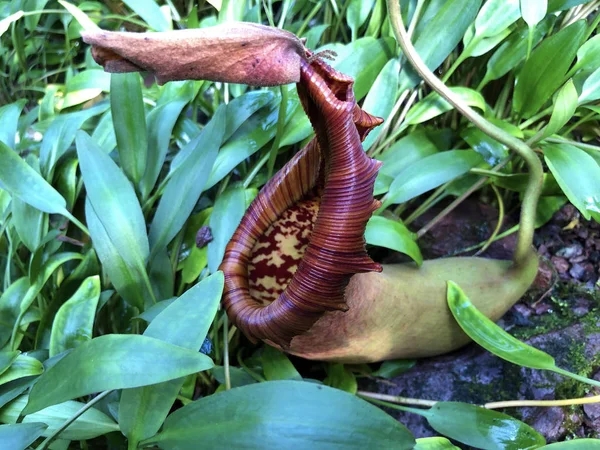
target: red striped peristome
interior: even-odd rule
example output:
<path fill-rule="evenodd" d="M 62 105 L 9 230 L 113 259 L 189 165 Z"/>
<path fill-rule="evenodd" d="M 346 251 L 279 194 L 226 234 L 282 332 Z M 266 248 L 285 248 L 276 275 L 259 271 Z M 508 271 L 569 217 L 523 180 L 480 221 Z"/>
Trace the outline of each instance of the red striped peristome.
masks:
<path fill-rule="evenodd" d="M 380 203 L 373 198 L 374 182 L 381 163 L 368 157 L 360 144 L 372 128 L 382 123 L 382 119 L 371 116 L 358 107 L 352 89 L 353 79 L 336 71 L 321 60 L 301 61 L 301 78 L 297 86 L 299 97 L 317 135 L 281 169 L 263 188 L 248 209 L 227 247 L 220 269 L 226 275 L 223 303 L 231 320 L 251 341 L 266 340 L 287 349 L 292 338 L 307 332 L 324 313 L 335 310 L 347 310 L 344 293 L 352 274 L 382 270 L 366 253 L 364 234 L 367 222 Z M 299 212 L 305 216 L 318 209 L 315 219 L 303 217 L 304 226 L 311 227 L 313 231 L 297 233 L 292 222 L 284 226 L 299 240 L 293 244 L 298 253 L 283 264 L 281 255 L 277 256 L 282 273 L 274 275 L 279 285 L 263 296 L 258 295 L 261 274 L 259 269 L 269 257 L 263 250 L 282 238 L 278 230 Z M 275 300 L 273 293 L 279 294 Z"/>

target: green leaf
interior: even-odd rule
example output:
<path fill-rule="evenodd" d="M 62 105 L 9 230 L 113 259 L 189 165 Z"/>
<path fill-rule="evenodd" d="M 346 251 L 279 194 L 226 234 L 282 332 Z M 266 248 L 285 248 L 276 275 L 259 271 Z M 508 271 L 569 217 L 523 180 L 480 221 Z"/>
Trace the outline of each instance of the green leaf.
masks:
<path fill-rule="evenodd" d="M 0 376 L 9 368 L 19 355 L 21 353 L 18 351 L 2 351 L 0 354 Z"/>
<path fill-rule="evenodd" d="M 78 132 L 76 140 L 77 150 L 83 179 L 89 201 L 106 234 L 109 238 L 109 242 L 116 250 L 127 266 L 135 271 L 144 278 L 144 284 L 148 284 L 145 265 L 149 255 L 149 247 L 144 218 L 137 198 L 130 182 L 110 157 L 104 153 L 100 147 L 84 132 Z M 95 246 L 106 245 L 94 241 Z"/>
<path fill-rule="evenodd" d="M 557 132 L 569 121 L 576 111 L 578 103 L 578 94 L 576 89 L 572 80 L 570 78 L 558 92 L 554 102 L 552 114 L 549 123 L 543 130 L 538 140 L 542 140 Z"/>
<path fill-rule="evenodd" d="M 149 238 L 153 254 L 167 245 L 182 228 L 200 197 L 215 161 L 224 136 L 225 128 L 225 108 L 221 107 L 216 113 L 200 134 L 190 141 L 178 154 L 183 160 L 170 178 L 161 198 L 150 229 Z"/>
<path fill-rule="evenodd" d="M 416 104 L 410 109 L 404 121 L 403 126 L 418 124 L 431 119 L 453 109 L 452 105 L 436 93 L 432 93 Z M 455 94 L 466 104 L 479 109 L 485 112 L 486 106 L 485 101 L 482 95 L 478 91 L 463 87 L 451 87 L 450 90 Z"/>
<path fill-rule="evenodd" d="M 478 91 L 489 82 L 498 79 L 505 75 L 519 64 L 527 55 L 528 48 L 529 30 L 526 28 L 521 28 L 513 33 L 508 39 L 504 41 L 491 57 L 487 64 L 487 70 L 484 78 L 480 84 Z M 548 31 L 554 20 L 554 16 L 550 16 L 539 24 L 535 29 L 532 39 L 532 45 L 535 46 Z"/>
<path fill-rule="evenodd" d="M 153 338 L 187 349 L 196 351 L 200 349 L 209 329 L 218 308 L 222 293 L 224 280 L 222 272 L 217 272 L 187 291 L 180 297 L 169 304 L 150 324 L 143 335 Z M 127 389 L 122 392 L 119 408 L 119 422 L 121 430 L 131 441 L 136 442 L 153 436 L 159 429 L 170 410 L 184 382 L 184 377 L 163 383 L 131 389 Z"/>
<path fill-rule="evenodd" d="M 13 450 L 25 450 L 46 430 L 47 425 L 43 423 L 34 423 L 24 423 L 0 425 L 0 441 L 6 449 Z"/>
<path fill-rule="evenodd" d="M 264 345 L 262 352 L 262 364 L 265 377 L 268 381 L 279 380 L 302 380 L 301 376 L 285 354 L 269 345 Z"/>
<path fill-rule="evenodd" d="M 508 151 L 507 147 L 489 136 L 478 128 L 474 127 L 468 127 L 462 131 L 461 136 L 470 147 L 482 156 L 485 161 L 490 165 L 493 166 L 508 157 Z"/>
<path fill-rule="evenodd" d="M 1 20 L 0 21 L 0 37 L 6 32 L 11 25 L 11 24 L 15 22 L 22 17 L 23 17 L 24 11 L 20 10 L 6 17 Z"/>
<path fill-rule="evenodd" d="M 432 18 L 426 21 L 425 28 L 416 33 L 414 44 L 416 50 L 429 69 L 435 71 L 456 47 L 460 42 L 468 28 L 474 20 L 483 0 L 445 0 Z M 400 91 L 414 87 L 421 79 L 410 64 L 404 64 L 400 77 Z M 428 13 L 426 9 L 424 16 Z"/>
<path fill-rule="evenodd" d="M 566 10 L 578 5 L 590 2 L 592 0 L 549 0 L 548 5 L 548 11 L 551 12 Z"/>
<path fill-rule="evenodd" d="M 535 449 L 545 444 L 545 439 L 530 426 L 505 414 L 468 404 L 456 402 L 437 402 L 425 415 L 431 427 L 441 434 L 470 446 L 483 449 L 494 450 L 520 450 Z"/>
<path fill-rule="evenodd" d="M 454 317 L 465 333 L 478 344 L 497 356 L 518 365 L 530 368 L 551 370 L 555 368 L 554 358 L 542 351 L 528 345 L 511 336 L 476 309 L 462 290 L 455 282 L 448 281 L 447 299 L 449 307 Z"/>
<path fill-rule="evenodd" d="M 473 167 L 482 162 L 482 157 L 473 150 L 451 150 L 432 155 L 422 159 L 413 164 L 403 171 L 396 177 L 383 201 L 384 207 L 392 204 L 403 203 L 462 175 L 466 173 Z"/>
<path fill-rule="evenodd" d="M 348 392 L 352 394 L 356 394 L 358 388 L 356 378 L 342 363 L 330 363 L 327 367 L 327 377 L 323 380 L 324 384 L 340 390 Z"/>
<path fill-rule="evenodd" d="M 256 383 L 257 381 L 249 374 L 244 369 L 236 367 L 229 366 L 231 386 L 234 387 L 238 387 Z M 224 366 L 215 366 L 211 371 L 212 376 L 221 384 L 225 384 Z"/>
<path fill-rule="evenodd" d="M 87 31 L 99 31 L 100 29 L 84 12 L 75 5 L 62 0 L 58 0 L 58 3 L 70 12 L 80 25 Z"/>
<path fill-rule="evenodd" d="M 208 267 L 211 273 L 215 273 L 220 265 L 223 258 L 226 246 L 233 235 L 244 214 L 246 207 L 245 193 L 243 187 L 242 186 L 232 187 L 217 197 L 214 207 L 213 212 L 210 217 L 210 228 L 214 239 L 208 245 Z"/>
<path fill-rule="evenodd" d="M 134 185 L 138 183 L 145 172 L 148 147 L 144 106 L 139 73 L 129 73 L 115 74 L 111 75 L 110 92 L 111 110 L 117 144 L 120 164 L 124 172 Z"/>
<path fill-rule="evenodd" d="M 384 378 L 392 378 L 406 372 L 416 365 L 416 360 L 391 360 L 389 361 L 384 361 L 378 370 L 371 375 Z"/>
<path fill-rule="evenodd" d="M 600 167 L 594 159 L 583 150 L 569 144 L 545 144 L 543 148 L 545 160 L 559 185 L 572 204 L 577 207 L 584 217 L 589 220 L 593 217 L 600 222 Z"/>
<path fill-rule="evenodd" d="M 77 290 L 59 309 L 55 316 L 52 327 L 50 342 L 49 353 L 51 357 L 71 348 L 75 348 L 81 344 L 92 339 L 93 325 L 97 306 L 100 295 L 100 277 L 96 275 L 85 279 Z"/>
<path fill-rule="evenodd" d="M 90 408 L 81 415 L 60 434 L 62 439 L 79 440 L 83 440 L 92 439 L 101 435 L 119 430 L 118 425 L 104 413 L 95 408 Z M 56 405 L 54 405 L 32 414 L 26 415 L 23 419 L 23 423 L 45 423 L 48 427 L 42 434 L 42 436 L 48 436 L 52 434 L 83 407 L 84 403 L 73 401 L 69 401 Z M 28 401 L 28 395 L 23 395 L 12 402 L 7 406 L 0 410 L 0 421 L 11 423 L 15 423 L 17 419 L 22 413 Z"/>
<path fill-rule="evenodd" d="M 0 166 L 0 182 L 3 188 L 26 203 L 43 212 L 60 214 L 70 217 L 70 213 L 66 210 L 66 201 L 38 172 L 27 164 L 18 154 L 0 141 L 0 158 L 3 162 Z"/>
<path fill-rule="evenodd" d="M 101 262 L 103 270 L 107 273 L 112 284 L 125 301 L 143 311 L 145 304 L 149 302 L 153 295 L 146 280 L 148 276 L 143 266 L 135 267 L 130 267 L 121 255 L 119 251 L 112 241 L 100 219 L 91 204 L 88 197 L 85 203 L 85 208 L 86 220 L 90 233 L 96 254 Z"/>
<path fill-rule="evenodd" d="M 42 363 L 37 359 L 21 353 L 12 364 L 0 377 L 0 385 L 4 384 L 17 379 L 41 374 L 44 370 Z"/>
<path fill-rule="evenodd" d="M 108 92 L 110 89 L 110 74 L 107 73 L 100 69 L 91 69 L 80 72 L 69 80 L 66 85 L 66 93 L 62 102 L 59 103 L 59 109 L 64 109 L 84 103 L 97 97 L 103 92 Z"/>
<path fill-rule="evenodd" d="M 416 444 L 413 450 L 461 450 L 452 444 L 448 439 L 441 437 L 430 437 L 428 438 L 422 438 L 416 439 Z"/>
<path fill-rule="evenodd" d="M 598 68 L 588 77 L 586 79 L 583 85 L 581 94 L 579 97 L 579 104 L 585 103 L 600 99 L 600 68 Z"/>
<path fill-rule="evenodd" d="M 21 302 L 22 302 L 30 286 L 28 277 L 22 277 L 13 282 L 2 294 L 0 297 L 0 348 L 4 346 L 9 339 L 13 330 L 13 326 L 19 314 Z"/>
<path fill-rule="evenodd" d="M 577 51 L 577 62 L 574 68 L 584 71 L 596 69 L 598 65 L 598 61 L 600 60 L 600 35 L 596 35 L 584 43 Z"/>
<path fill-rule="evenodd" d="M 483 38 L 495 36 L 501 33 L 520 17 L 519 0 L 487 0 L 479 12 L 475 21 L 475 38 Z"/>
<path fill-rule="evenodd" d="M 40 163 L 42 167 L 42 172 L 48 177 L 52 174 L 56 164 L 72 145 L 78 131 L 88 119 L 95 116 L 106 112 L 109 106 L 108 102 L 104 102 L 90 108 L 80 111 L 66 114 L 62 114 L 53 119 L 43 138 L 40 150 Z"/>
<path fill-rule="evenodd" d="M 82 344 L 41 375 L 31 391 L 30 398 L 24 413 L 29 414 L 70 399 L 106 390 L 131 388 L 159 383 L 211 368 L 213 363 L 206 355 L 155 339 L 146 336 L 110 334 L 96 338 Z"/>
<path fill-rule="evenodd" d="M 586 21 L 580 20 L 546 39 L 534 50 L 517 77 L 513 98 L 513 109 L 527 119 L 537 112 L 549 99 L 561 84 L 573 60 L 586 32 Z"/>
<path fill-rule="evenodd" d="M 520 5 L 521 15 L 529 27 L 533 27 L 543 20 L 547 13 L 548 1 L 546 0 L 520 0 Z"/>
<path fill-rule="evenodd" d="M 157 3 L 153 0 L 122 0 L 126 5 L 136 13 L 155 31 L 166 31 L 171 29 L 171 23 L 166 19 Z"/>
<path fill-rule="evenodd" d="M 372 115 L 384 118 L 387 121 L 391 113 L 398 94 L 398 84 L 400 65 L 398 59 L 394 58 L 386 63 L 368 93 L 361 108 Z M 363 143 L 363 149 L 368 150 L 379 135 L 382 127 L 378 127 L 371 131 Z"/>
<path fill-rule="evenodd" d="M 352 34 L 352 40 L 354 41 L 358 35 L 358 31 L 365 22 L 373 8 L 374 0 L 350 0 L 346 12 L 346 19 Z"/>
<path fill-rule="evenodd" d="M 18 119 L 27 101 L 23 99 L 0 107 L 0 142 L 2 142 L 12 149 L 15 149 L 15 142 L 17 134 Z"/>
<path fill-rule="evenodd" d="M 377 158 L 384 163 L 379 172 L 394 178 L 410 165 L 424 158 L 440 151 L 449 149 L 450 141 L 450 134 L 443 130 L 432 133 L 424 130 L 418 130 L 400 139 L 393 144 Z"/>
<path fill-rule="evenodd" d="M 410 231 L 403 223 L 380 216 L 372 216 L 368 222 L 365 233 L 365 237 L 367 244 L 383 247 L 403 253 L 409 256 L 420 266 L 423 262 L 423 258 L 418 245 L 415 239 L 415 234 Z"/>
<path fill-rule="evenodd" d="M 600 449 L 600 439 L 582 438 L 567 441 L 554 443 L 540 447 L 540 450 L 544 449 L 551 450 L 596 450 Z"/>
<path fill-rule="evenodd" d="M 174 127 L 182 111 L 195 95 L 194 85 L 190 81 L 181 83 L 169 83 L 165 88 L 160 98 L 157 107 L 151 110 L 146 119 L 147 124 L 146 127 L 148 134 L 148 150 L 145 173 L 139 185 L 139 190 L 143 199 L 147 198 L 154 187 L 164 163 L 169 148 L 169 144 Z M 171 97 L 171 91 L 176 91 L 178 95 Z M 160 102 L 165 97 L 164 103 Z M 170 90 L 166 89 L 170 86 Z"/>
<path fill-rule="evenodd" d="M 295 381 L 274 381 L 249 385 L 206 397 L 191 403 L 176 411 L 168 417 L 160 433 L 142 444 L 155 443 L 165 450 L 180 449 L 196 449 L 199 441 L 204 448 L 243 448 L 250 443 L 261 448 L 299 448 L 324 449 L 329 448 L 362 449 L 367 448 L 412 449 L 415 441 L 408 430 L 396 420 L 379 409 L 345 392 L 312 383 Z"/>

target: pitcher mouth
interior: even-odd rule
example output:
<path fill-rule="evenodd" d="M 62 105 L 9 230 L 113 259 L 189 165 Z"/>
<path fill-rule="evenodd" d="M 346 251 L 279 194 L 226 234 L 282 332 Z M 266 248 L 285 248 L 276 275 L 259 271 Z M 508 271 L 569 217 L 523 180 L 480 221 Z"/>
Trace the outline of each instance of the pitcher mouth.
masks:
<path fill-rule="evenodd" d="M 221 268 L 225 275 L 224 305 L 230 318 L 251 340 L 268 340 L 286 349 L 293 337 L 305 333 L 326 311 L 347 310 L 344 293 L 351 276 L 357 273 L 381 270 L 381 266 L 370 259 L 365 249 L 364 233 L 367 221 L 380 204 L 373 196 L 374 181 L 381 163 L 365 155 L 361 143 L 371 129 L 383 121 L 362 111 L 356 102 L 352 89 L 353 79 L 339 73 L 319 59 L 313 59 L 309 53 L 310 62 L 301 60 L 301 77 L 297 87 L 301 103 L 316 133 L 316 137 L 273 177 L 263 188 L 246 213 L 227 248 Z"/>

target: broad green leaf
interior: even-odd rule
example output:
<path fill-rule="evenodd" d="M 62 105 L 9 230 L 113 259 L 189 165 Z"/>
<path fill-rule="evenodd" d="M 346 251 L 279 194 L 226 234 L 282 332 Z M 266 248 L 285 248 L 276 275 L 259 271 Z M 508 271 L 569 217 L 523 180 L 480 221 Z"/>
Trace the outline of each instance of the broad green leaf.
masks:
<path fill-rule="evenodd" d="M 600 68 L 598 68 L 586 79 L 583 85 L 581 94 L 579 97 L 579 104 L 585 103 L 593 101 L 600 99 Z"/>
<path fill-rule="evenodd" d="M 419 160 L 443 150 L 448 150 L 450 145 L 451 135 L 444 130 L 433 132 L 422 130 L 418 130 L 402 138 L 393 144 L 377 158 L 384 163 L 379 172 L 394 178 L 409 166 Z"/>
<path fill-rule="evenodd" d="M 545 144 L 543 148 L 545 160 L 559 185 L 572 204 L 576 206 L 585 218 L 589 221 L 593 216 L 596 221 L 600 221 L 600 167 L 594 159 L 583 150 L 569 144 Z"/>
<path fill-rule="evenodd" d="M 598 62 L 600 59 L 600 35 L 597 35 L 586 41 L 578 50 L 577 53 L 577 62 L 575 66 L 576 68 L 584 71 L 596 69 L 598 66 Z"/>
<path fill-rule="evenodd" d="M 586 21 L 580 20 L 550 37 L 545 39 L 533 52 L 524 65 L 517 78 L 513 98 L 513 109 L 527 119 L 534 114 L 546 103 L 563 81 L 564 77 L 572 62 L 586 32 Z"/>
<path fill-rule="evenodd" d="M 392 378 L 406 372 L 416 365 L 416 360 L 391 360 L 389 361 L 384 361 L 381 365 L 379 369 L 371 375 L 386 378 Z"/>
<path fill-rule="evenodd" d="M 548 1 L 546 0 L 520 0 L 520 7 L 521 15 L 529 27 L 533 27 L 543 20 L 547 13 Z"/>
<path fill-rule="evenodd" d="M 495 36 L 501 33 L 513 23 L 520 18 L 519 0 L 487 0 L 484 4 L 479 12 L 475 21 L 475 38 L 483 38 Z"/>
<path fill-rule="evenodd" d="M 1 20 L 0 21 L 0 37 L 8 30 L 12 23 L 16 22 L 16 21 L 22 17 L 23 17 L 24 11 L 20 10 L 15 13 L 8 16 Z"/>
<path fill-rule="evenodd" d="M 581 4 L 588 3 L 593 0 L 548 0 L 548 12 L 552 12 L 565 10 Z"/>
<path fill-rule="evenodd" d="M 24 413 L 29 414 L 70 399 L 106 390 L 131 388 L 159 383 L 211 368 L 213 363 L 206 355 L 155 339 L 146 336 L 110 334 L 93 339 L 80 345 L 42 374 L 32 389 Z"/>
<path fill-rule="evenodd" d="M 169 83 L 165 88 L 160 98 L 156 108 L 152 109 L 147 116 L 146 120 L 147 124 L 146 127 L 148 134 L 148 150 L 146 168 L 144 175 L 139 185 L 139 190 L 143 199 L 147 198 L 154 187 L 164 163 L 169 148 L 169 144 L 174 127 L 182 111 L 195 95 L 194 85 L 190 82 L 185 82 L 180 84 Z M 170 94 L 173 89 L 179 94 L 172 98 Z M 171 87 L 171 90 L 167 90 L 166 87 Z M 165 97 L 164 103 L 160 102 Z"/>
<path fill-rule="evenodd" d="M 400 65 L 398 59 L 394 58 L 386 63 L 366 96 L 362 106 L 362 109 L 372 115 L 380 117 L 387 121 L 391 113 L 398 94 L 398 84 Z M 377 127 L 371 131 L 363 143 L 363 149 L 368 150 L 379 135 L 381 127 Z"/>
<path fill-rule="evenodd" d="M 100 69 L 91 69 L 80 72 L 69 80 L 66 85 L 66 94 L 63 100 L 58 105 L 59 109 L 64 109 L 84 103 L 97 97 L 103 92 L 108 92 L 110 89 L 110 74 Z"/>
<path fill-rule="evenodd" d="M 22 378 L 18 379 L 0 386 L 0 412 L 4 406 L 16 398 L 28 389 L 34 382 L 37 378 L 37 376 L 30 377 Z"/>
<path fill-rule="evenodd" d="M 262 91 L 253 91 L 246 93 L 241 96 L 234 99 L 227 104 L 226 113 L 226 119 L 225 130 L 223 140 L 227 140 L 238 130 L 240 126 L 256 112 L 270 103 L 275 100 L 274 92 L 261 90 Z"/>
<path fill-rule="evenodd" d="M 352 40 L 354 41 L 358 35 L 358 31 L 365 22 L 373 7 L 374 0 L 350 0 L 346 12 L 346 19 L 352 34 Z"/>
<path fill-rule="evenodd" d="M 414 47 L 429 69 L 435 71 L 455 48 L 460 42 L 469 26 L 474 21 L 483 0 L 445 0 L 432 18 L 426 21 L 426 25 L 416 36 Z M 400 91 L 414 87 L 421 79 L 410 64 L 403 64 L 400 80 Z M 428 13 L 426 9 L 424 16 Z"/>
<path fill-rule="evenodd" d="M 100 295 L 100 280 L 98 276 L 93 276 L 85 279 L 81 284 L 79 288 L 59 309 L 55 316 L 52 327 L 49 350 L 51 357 L 71 348 L 75 348 L 82 343 L 92 339 L 93 325 L 97 306 Z"/>
<path fill-rule="evenodd" d="M 110 154 L 117 146 L 114 126 L 112 120 L 112 115 L 110 109 L 102 115 L 92 134 L 92 138 L 106 153 Z"/>
<path fill-rule="evenodd" d="M 582 438 L 572 440 L 568 441 L 558 442 L 547 445 L 540 447 L 540 450 L 544 449 L 551 450 L 596 450 L 600 449 L 600 439 Z"/>
<path fill-rule="evenodd" d="M 146 167 L 146 161 L 148 150 L 148 145 L 146 127 L 146 121 L 139 73 L 113 73 L 111 76 L 110 95 L 112 119 L 114 126 L 120 165 L 127 176 L 135 186 L 144 174 Z"/>
<path fill-rule="evenodd" d="M 501 44 L 488 61 L 487 66 L 487 70 L 484 78 L 481 82 L 478 89 L 479 90 L 489 82 L 498 79 L 505 75 L 514 68 L 527 56 L 529 32 L 528 28 L 521 28 L 513 33 L 510 37 Z M 550 26 L 554 22 L 554 17 L 550 16 L 539 24 L 534 31 L 532 45 L 535 46 L 549 30 Z"/>
<path fill-rule="evenodd" d="M 9 368 L 19 355 L 21 353 L 18 351 L 2 351 L 0 354 L 0 376 Z"/>
<path fill-rule="evenodd" d="M 383 247 L 403 253 L 409 256 L 420 266 L 423 262 L 423 258 L 418 245 L 415 240 L 415 236 L 403 223 L 380 216 L 374 216 L 369 219 L 365 232 L 365 239 L 368 244 Z"/>
<path fill-rule="evenodd" d="M 89 118 L 105 113 L 109 107 L 108 101 L 102 103 L 81 111 L 59 115 L 53 119 L 43 138 L 40 150 L 40 163 L 42 167 L 42 173 L 47 177 L 51 176 L 55 166 L 59 159 L 65 154 L 72 144 L 75 139 L 77 132 Z"/>
<path fill-rule="evenodd" d="M 437 187 L 466 173 L 473 167 L 482 162 L 482 157 L 473 150 L 453 150 L 435 154 L 422 159 L 413 164 L 399 174 L 394 180 L 383 202 L 385 206 L 392 204 L 403 203 L 421 194 Z"/>
<path fill-rule="evenodd" d="M 480 36 L 473 37 L 475 25 L 472 25 L 466 32 L 463 40 L 466 44 L 466 47 L 464 51 L 464 57 L 475 57 L 480 56 L 490 51 L 494 48 L 508 36 L 510 35 L 512 31 L 510 27 L 493 36 L 487 37 L 478 37 Z"/>
<path fill-rule="evenodd" d="M 224 279 L 222 272 L 217 272 L 204 280 L 186 292 L 180 297 L 172 302 L 159 314 L 152 321 L 144 333 L 145 336 L 161 340 L 171 344 L 191 350 L 198 351 L 202 345 L 218 308 L 223 288 Z M 119 422 L 121 430 L 131 441 L 136 442 L 153 436 L 159 429 L 170 410 L 184 382 L 184 377 L 158 384 L 130 389 L 126 389 L 122 392 L 119 409 Z"/>
<path fill-rule="evenodd" d="M 449 307 L 454 317 L 465 333 L 478 344 L 497 356 L 518 365 L 530 368 L 551 370 L 555 368 L 554 358 L 542 351 L 523 343 L 506 332 L 476 309 L 462 290 L 455 282 L 448 281 L 447 299 Z"/>
<path fill-rule="evenodd" d="M 485 161 L 490 165 L 493 166 L 497 164 L 508 156 L 508 151 L 507 147 L 489 136 L 478 128 L 474 127 L 468 127 L 461 132 L 461 136 L 470 147 L 482 156 Z"/>
<path fill-rule="evenodd" d="M 264 345 L 262 353 L 262 365 L 265 377 L 268 381 L 281 380 L 299 380 L 303 379 L 285 354 L 269 345 Z"/>
<path fill-rule="evenodd" d="M 544 129 L 539 139 L 540 141 L 559 131 L 571 118 L 574 114 L 577 108 L 578 100 L 578 94 L 572 80 L 570 78 L 559 91 L 554 102 L 552 114 L 549 123 Z"/>
<path fill-rule="evenodd" d="M 97 214 L 88 198 L 85 203 L 85 208 L 86 220 L 95 251 L 113 286 L 125 301 L 143 311 L 145 304 L 151 303 L 152 294 L 149 289 L 149 285 L 144 281 L 148 278 L 144 266 L 134 267 L 130 267 L 126 262 L 115 245 L 111 240 L 106 229 Z"/>
<path fill-rule="evenodd" d="M 58 0 L 58 3 L 70 12 L 80 25 L 87 31 L 97 31 L 101 29 L 80 9 L 77 6 L 62 0 Z"/>
<path fill-rule="evenodd" d="M 143 19 L 149 26 L 151 28 L 156 31 L 166 31 L 172 29 L 171 25 L 164 16 L 155 0 L 123 0 L 123 2 Z"/>
<path fill-rule="evenodd" d="M 90 408 L 80 416 L 60 434 L 61 438 L 73 440 L 83 440 L 92 439 L 98 436 L 112 432 L 119 431 L 118 425 L 104 413 L 95 408 Z M 49 426 L 42 434 L 42 436 L 48 436 L 53 433 L 80 410 L 85 404 L 74 400 L 51 406 L 35 413 L 26 415 L 23 419 L 23 423 L 43 423 Z M 12 402 L 7 406 L 0 410 L 0 421 L 11 423 L 15 422 L 24 409 L 28 401 L 28 395 L 23 395 Z"/>
<path fill-rule="evenodd" d="M 135 317 L 137 319 L 142 319 L 149 323 L 151 322 L 163 311 L 172 303 L 178 298 L 174 297 L 164 300 L 160 301 L 153 305 L 147 309 L 141 314 Z"/>
<path fill-rule="evenodd" d="M 43 423 L 33 423 L 4 424 L 0 425 L 0 441 L 4 447 L 9 450 L 25 450 L 46 430 L 47 425 Z"/>
<path fill-rule="evenodd" d="M 233 235 L 243 216 L 246 208 L 245 192 L 241 186 L 235 186 L 230 188 L 217 197 L 214 207 L 213 212 L 210 217 L 210 227 L 213 235 L 213 239 L 208 245 L 208 267 L 211 273 L 216 272 L 223 258 L 226 246 Z"/>
<path fill-rule="evenodd" d="M 26 203 L 41 211 L 48 213 L 53 213 L 70 216 L 66 208 L 66 201 L 35 169 L 31 167 L 15 152 L 2 142 L 0 142 L 0 158 L 3 162 L 0 165 L 0 183 L 3 188 Z"/>
<path fill-rule="evenodd" d="M 230 375 L 230 381 L 232 387 L 238 387 L 256 383 L 257 381 L 243 369 L 237 367 L 231 366 L 229 367 Z M 221 384 L 225 384 L 224 366 L 215 366 L 211 371 L 212 376 Z"/>
<path fill-rule="evenodd" d="M 438 402 L 424 414 L 431 427 L 441 434 L 470 446 L 488 450 L 533 450 L 545 444 L 545 438 L 528 425 L 505 414 L 466 403 L 452 402 Z"/>
<path fill-rule="evenodd" d="M 337 70 L 353 78 L 354 80 L 353 90 L 357 101 L 359 101 L 366 95 L 384 66 L 393 55 L 394 43 L 393 39 L 388 38 L 380 39 L 376 39 L 369 37 L 363 37 L 346 46 L 347 56 L 343 58 L 339 58 L 334 62 L 333 67 Z"/>
<path fill-rule="evenodd" d="M 348 392 L 355 395 L 358 387 L 356 378 L 342 363 L 330 363 L 327 367 L 327 377 L 323 380 L 324 384 L 340 390 Z"/>
<path fill-rule="evenodd" d="M 452 105 L 436 93 L 432 93 L 416 104 L 410 109 L 402 126 L 412 125 L 424 122 L 453 109 Z M 479 109 L 485 112 L 486 106 L 485 101 L 482 95 L 478 91 L 463 87 L 451 87 L 450 90 L 455 94 L 466 104 Z"/>
<path fill-rule="evenodd" d="M 29 277 L 22 277 L 13 282 L 2 294 L 0 297 L 0 348 L 2 348 L 10 338 L 13 328 L 14 322 L 16 321 L 19 314 L 21 303 L 30 287 L 29 281 Z"/>
<path fill-rule="evenodd" d="M 25 105 L 26 101 L 23 99 L 0 107 L 0 142 L 2 142 L 12 149 L 14 149 L 16 140 L 18 120 Z"/>
<path fill-rule="evenodd" d="M 44 371 L 42 363 L 37 359 L 24 354 L 20 354 L 6 371 L 0 375 L 0 385 L 4 384 L 17 379 L 41 374 Z"/>
<path fill-rule="evenodd" d="M 261 148 L 275 136 L 278 114 L 278 109 L 279 101 L 277 99 L 254 114 L 243 124 L 239 128 L 222 147 L 219 152 L 204 190 L 208 190 L 225 177 L 234 168 L 242 161 L 252 155 Z"/>
<path fill-rule="evenodd" d="M 141 273 L 145 273 L 144 267 L 149 255 L 149 246 L 146 231 L 146 226 L 140 205 L 130 182 L 110 157 L 84 132 L 78 132 L 76 140 L 76 144 L 82 175 L 88 198 L 107 235 L 121 257 L 129 267 L 134 268 Z"/>
<path fill-rule="evenodd" d="M 416 439 L 416 444 L 413 450 L 461 450 L 452 444 L 448 439 L 441 437 L 430 437 L 428 438 L 420 438 Z"/>
<path fill-rule="evenodd" d="M 14 197 L 11 202 L 12 218 L 11 222 L 15 230 L 22 242 L 29 251 L 33 253 L 39 248 L 43 237 L 48 229 L 48 215 L 25 202 L 18 197 Z M 32 156 L 27 159 L 35 158 Z"/>
<path fill-rule="evenodd" d="M 248 447 L 248 443 L 260 443 L 260 448 L 309 448 L 318 450 L 331 448 L 362 449 L 366 448 L 411 449 L 415 442 L 409 431 L 396 420 L 379 409 L 352 395 L 329 387 L 306 382 L 292 381 L 274 381 L 244 386 L 203 398 L 191 403 L 176 411 L 167 418 L 161 432 L 142 444 L 154 443 L 164 450 L 181 449 L 196 449 L 199 441 L 205 449 Z"/>
<path fill-rule="evenodd" d="M 167 245 L 182 228 L 199 199 L 207 181 L 223 139 L 225 130 L 225 108 L 221 107 L 215 114 L 199 135 L 194 138 L 180 151 L 183 161 L 170 178 L 161 198 L 150 229 L 149 238 L 153 254 Z"/>
<path fill-rule="evenodd" d="M 67 205 L 67 209 L 72 210 L 74 206 L 78 192 L 78 175 L 77 171 L 78 167 L 78 160 L 74 158 L 67 159 L 59 166 L 55 176 L 55 181 L 54 183 L 57 190 L 65 199 Z"/>

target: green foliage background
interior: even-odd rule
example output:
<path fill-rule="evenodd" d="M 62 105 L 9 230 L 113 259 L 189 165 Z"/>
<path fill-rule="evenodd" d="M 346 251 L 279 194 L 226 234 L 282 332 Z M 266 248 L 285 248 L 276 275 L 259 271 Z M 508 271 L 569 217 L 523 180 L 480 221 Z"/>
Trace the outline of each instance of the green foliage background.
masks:
<path fill-rule="evenodd" d="M 386 362 L 381 368 L 315 363 L 312 371 L 322 380 L 305 380 L 285 355 L 269 347 L 251 346 L 218 310 L 223 280 L 217 269 L 227 243 L 249 203 L 272 174 L 312 137 L 312 129 L 300 106 L 294 86 L 255 90 L 246 86 L 197 81 L 174 82 L 161 86 L 139 73 L 110 75 L 95 63 L 80 37 L 81 23 L 90 19 L 103 29 L 136 31 L 207 27 L 236 19 L 279 26 L 307 39 L 307 48 L 338 52 L 333 67 L 355 78 L 355 92 L 364 109 L 387 120 L 365 140 L 365 151 L 384 162 L 375 189 L 384 206 L 368 225 L 367 243 L 401 252 L 421 264 L 418 238 L 429 229 L 410 230 L 413 221 L 442 199 L 461 201 L 473 192 L 508 211 L 517 210 L 526 179 L 522 161 L 462 118 L 446 102 L 430 92 L 403 58 L 392 35 L 384 0 L 182 1 L 75 1 L 79 23 L 61 2 L 44 0 L 0 1 L 0 424 L 0 443 L 8 448 L 119 448 L 155 445 L 165 449 L 233 446 L 241 448 L 456 448 L 445 438 L 417 439 L 384 412 L 355 396 L 358 376 L 393 376 L 412 367 L 409 361 Z M 542 225 L 568 200 L 588 219 L 600 220 L 600 148 L 598 141 L 600 106 L 600 39 L 597 35 L 599 0 L 402 0 L 401 4 L 417 52 L 466 103 L 479 110 L 488 120 L 533 146 L 545 163 L 544 191 L 537 213 L 537 227 Z M 440 403 L 424 414 L 439 433 L 480 448 L 535 448 L 545 444 L 542 436 L 520 421 L 473 405 Z M 195 247 L 196 230 L 210 225 L 215 239 L 205 248 Z"/>

